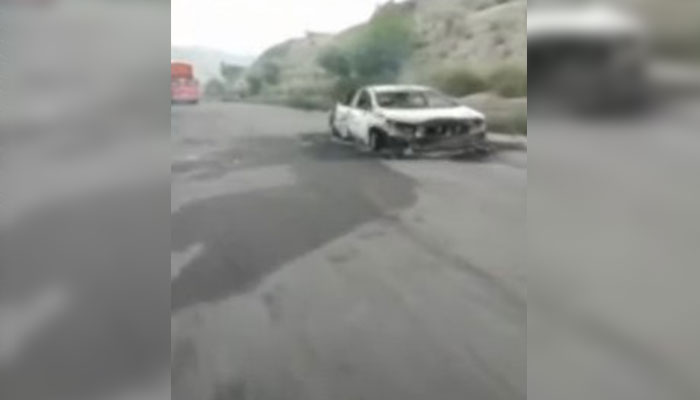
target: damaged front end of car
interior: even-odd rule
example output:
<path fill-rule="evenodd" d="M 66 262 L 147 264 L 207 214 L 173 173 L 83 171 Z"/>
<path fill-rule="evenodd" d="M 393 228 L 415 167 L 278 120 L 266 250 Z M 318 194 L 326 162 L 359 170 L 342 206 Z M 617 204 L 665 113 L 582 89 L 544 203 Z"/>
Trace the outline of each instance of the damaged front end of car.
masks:
<path fill-rule="evenodd" d="M 386 145 L 394 150 L 399 150 L 410 153 L 449 152 L 466 152 L 477 149 L 487 149 L 486 133 L 487 129 L 483 118 L 475 118 L 473 119 L 435 119 L 419 123 L 410 123 L 394 121 L 387 121 L 389 136 Z"/>

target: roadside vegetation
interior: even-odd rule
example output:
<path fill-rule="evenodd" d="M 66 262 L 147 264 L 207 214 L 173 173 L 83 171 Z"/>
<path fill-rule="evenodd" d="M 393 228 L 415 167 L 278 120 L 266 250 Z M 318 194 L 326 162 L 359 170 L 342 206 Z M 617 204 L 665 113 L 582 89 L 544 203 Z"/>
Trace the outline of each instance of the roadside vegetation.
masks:
<path fill-rule="evenodd" d="M 222 80 L 215 78 L 208 81 L 205 85 L 204 90 L 204 94 L 205 98 L 212 100 L 222 100 L 225 94 L 226 90 L 225 86 Z"/>
<path fill-rule="evenodd" d="M 488 86 L 487 80 L 482 75 L 467 67 L 453 67 L 436 72 L 431 78 L 429 83 L 446 94 L 456 97 L 462 97 L 468 95 L 485 91 Z"/>
<path fill-rule="evenodd" d="M 234 88 L 235 84 L 245 71 L 244 67 L 237 65 L 224 63 L 222 62 L 219 67 L 219 71 L 221 78 L 213 78 L 206 82 L 204 86 L 204 97 L 210 100 L 229 101 L 233 98 Z"/>
<path fill-rule="evenodd" d="M 472 105 L 487 114 L 490 126 L 503 133 L 526 133 L 527 70 L 525 64 L 506 56 L 500 61 L 489 61 L 490 67 L 476 59 L 474 64 L 462 60 L 461 56 L 452 57 L 452 53 L 462 51 L 456 46 L 442 46 L 438 38 L 426 39 L 426 32 L 437 29 L 438 34 L 457 35 L 457 20 L 451 17 L 446 20 L 445 33 L 433 26 L 419 25 L 412 12 L 406 12 L 406 5 L 380 8 L 367 23 L 332 37 L 322 34 L 308 34 L 304 39 L 293 39 L 269 49 L 239 81 L 245 89 L 238 96 L 246 101 L 278 104 L 306 110 L 327 110 L 336 102 L 344 102 L 360 87 L 373 84 L 402 83 L 419 83 L 432 86 L 460 100 L 476 94 L 488 94 L 488 104 Z M 501 49 L 505 44 L 505 39 L 493 45 Z M 474 31 L 468 30 L 468 40 L 474 40 Z M 441 52 L 447 52 L 445 56 L 430 56 Z M 486 35 L 491 35 L 494 27 Z"/>
<path fill-rule="evenodd" d="M 527 96 L 527 73 L 526 69 L 515 65 L 503 65 L 495 68 L 488 73 L 481 72 L 466 66 L 456 67 L 452 67 L 438 71 L 430 78 L 428 83 L 434 86 L 445 93 L 455 97 L 462 97 L 476 93 L 489 92 L 493 92 L 504 98 L 515 98 Z"/>
<path fill-rule="evenodd" d="M 495 93 L 480 93 L 460 98 L 460 102 L 470 107 L 477 109 L 485 114 L 487 121 L 489 131 L 493 132 L 509 134 L 527 134 L 527 98 L 523 97 L 515 98 L 504 98 Z"/>
<path fill-rule="evenodd" d="M 527 135 L 527 110 L 513 113 L 514 114 L 498 115 L 487 115 L 487 122 L 489 131 L 494 132 L 508 134 L 516 134 Z"/>
<path fill-rule="evenodd" d="M 505 98 L 510 98 L 527 97 L 527 73 L 526 69 L 513 65 L 505 65 L 496 69 L 488 76 L 487 80 L 489 88 L 496 93 Z"/>
<path fill-rule="evenodd" d="M 413 24 L 411 19 L 400 15 L 384 15 L 373 18 L 353 40 L 338 45 L 334 45 L 324 50 L 317 60 L 319 64 L 334 80 L 332 97 L 336 100 L 345 99 L 351 92 L 364 85 L 375 83 L 391 83 L 397 81 L 405 63 L 411 55 L 413 49 L 414 37 Z"/>

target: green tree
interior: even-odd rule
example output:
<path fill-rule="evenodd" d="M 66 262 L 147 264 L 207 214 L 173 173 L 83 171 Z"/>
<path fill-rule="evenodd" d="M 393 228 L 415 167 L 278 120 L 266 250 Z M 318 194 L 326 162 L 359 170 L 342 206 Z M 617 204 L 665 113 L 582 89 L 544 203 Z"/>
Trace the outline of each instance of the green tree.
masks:
<path fill-rule="evenodd" d="M 350 96 L 363 86 L 364 86 L 368 83 L 361 80 L 349 78 L 341 78 L 336 81 L 332 89 L 331 95 L 333 99 L 345 102 L 349 99 L 349 95 Z"/>
<path fill-rule="evenodd" d="M 249 90 L 248 91 L 249 94 L 254 96 L 260 93 L 260 92 L 262 88 L 262 81 L 259 77 L 254 75 L 251 75 L 246 78 Z"/>
<path fill-rule="evenodd" d="M 411 20 L 402 16 L 390 15 L 373 19 L 352 45 L 351 54 L 353 69 L 359 78 L 371 81 L 395 81 L 405 62 L 411 54 L 413 47 L 413 32 Z"/>
<path fill-rule="evenodd" d="M 236 81 L 241 75 L 245 69 L 244 67 L 236 65 L 224 63 L 222 62 L 220 65 L 220 71 L 221 75 L 227 83 L 232 83 Z"/>
<path fill-rule="evenodd" d="M 336 46 L 333 46 L 323 51 L 320 56 L 318 61 L 320 66 L 330 74 L 340 78 L 350 78 L 352 71 L 352 67 L 350 58 L 346 51 Z"/>
<path fill-rule="evenodd" d="M 498 68 L 489 76 L 488 80 L 491 87 L 499 94 L 504 97 L 512 98 L 515 97 L 523 97 L 527 96 L 527 71 L 525 68 L 514 65 L 505 65 Z"/>
<path fill-rule="evenodd" d="M 456 97 L 460 97 L 484 91 L 489 88 L 485 79 L 477 72 L 467 67 L 454 67 L 440 71 L 432 77 L 432 84 L 445 93 Z"/>
<path fill-rule="evenodd" d="M 404 64 L 410 56 L 413 49 L 414 38 L 412 20 L 402 15 L 387 14 L 375 17 L 369 23 L 352 41 L 330 47 L 321 53 L 317 61 L 322 68 L 336 79 L 332 95 L 336 99 L 344 99 L 348 93 L 363 85 L 374 83 L 395 82 Z"/>
<path fill-rule="evenodd" d="M 210 80 L 205 84 L 204 93 L 206 97 L 217 99 L 221 99 L 226 91 L 224 83 L 220 80 L 215 78 Z"/>
<path fill-rule="evenodd" d="M 266 62 L 262 67 L 262 76 L 265 82 L 270 85 L 278 85 L 280 78 L 280 69 L 279 65 L 273 62 Z"/>

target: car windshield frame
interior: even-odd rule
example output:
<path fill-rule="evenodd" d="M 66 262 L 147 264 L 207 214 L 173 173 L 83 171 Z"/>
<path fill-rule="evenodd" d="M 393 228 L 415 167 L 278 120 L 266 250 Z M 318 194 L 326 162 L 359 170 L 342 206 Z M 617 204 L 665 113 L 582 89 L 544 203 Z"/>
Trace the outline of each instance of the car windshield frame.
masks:
<path fill-rule="evenodd" d="M 375 93 L 375 100 L 379 108 L 392 109 L 410 109 L 415 110 L 426 109 L 449 108 L 459 107 L 460 105 L 456 100 L 435 90 L 427 89 L 423 90 L 407 89 L 395 90 L 379 91 Z M 400 95 L 406 95 L 406 97 L 415 97 L 419 96 L 423 98 L 424 104 L 412 104 L 408 101 L 402 103 L 392 102 L 387 102 L 381 97 L 392 96 L 396 97 Z M 436 102 L 436 99 L 438 104 L 431 104 Z"/>

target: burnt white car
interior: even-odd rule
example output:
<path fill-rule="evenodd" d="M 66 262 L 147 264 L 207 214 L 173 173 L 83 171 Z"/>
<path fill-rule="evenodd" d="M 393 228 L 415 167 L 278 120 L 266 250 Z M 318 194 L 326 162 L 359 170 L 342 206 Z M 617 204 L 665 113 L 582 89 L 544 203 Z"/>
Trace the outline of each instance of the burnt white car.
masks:
<path fill-rule="evenodd" d="M 375 152 L 393 150 L 404 154 L 425 151 L 467 150 L 485 145 L 486 125 L 484 115 L 429 87 L 409 85 L 379 85 L 363 87 L 354 93 L 347 104 L 337 103 L 330 115 L 330 125 L 333 135 L 342 140 L 356 143 L 362 148 Z"/>

